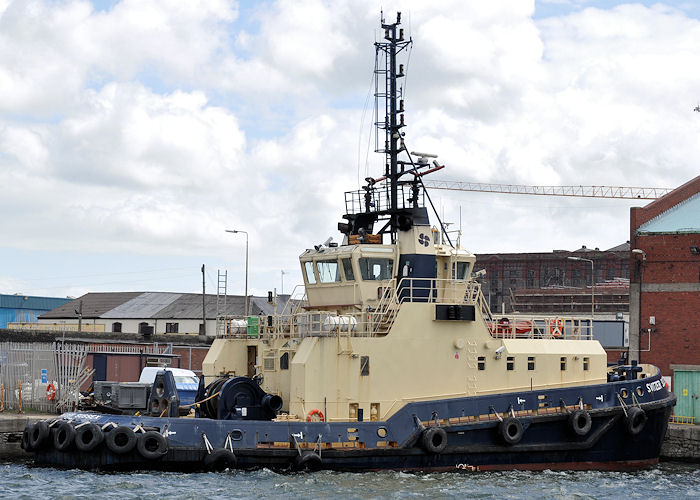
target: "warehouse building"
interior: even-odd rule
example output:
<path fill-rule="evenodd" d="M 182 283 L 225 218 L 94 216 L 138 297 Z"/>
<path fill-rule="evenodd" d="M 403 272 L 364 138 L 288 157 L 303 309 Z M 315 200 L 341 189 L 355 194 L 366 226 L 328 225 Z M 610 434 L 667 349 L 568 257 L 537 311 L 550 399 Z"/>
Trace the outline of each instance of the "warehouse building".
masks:
<path fill-rule="evenodd" d="M 0 294 L 0 329 L 5 329 L 13 323 L 27 323 L 36 322 L 39 315 L 70 302 L 71 298 L 63 298 L 28 296 L 18 294 L 10 295 Z"/>
<path fill-rule="evenodd" d="M 630 215 L 630 344 L 629 359 L 656 364 L 673 384 L 673 388 L 679 399 L 675 414 L 700 417 L 700 175 L 664 196 L 645 206 L 632 208 Z"/>

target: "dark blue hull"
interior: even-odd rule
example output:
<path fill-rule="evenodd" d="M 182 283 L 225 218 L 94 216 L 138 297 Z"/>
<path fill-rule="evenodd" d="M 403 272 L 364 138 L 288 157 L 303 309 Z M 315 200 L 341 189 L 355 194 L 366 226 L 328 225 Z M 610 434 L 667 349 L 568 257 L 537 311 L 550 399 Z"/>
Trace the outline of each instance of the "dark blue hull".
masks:
<path fill-rule="evenodd" d="M 268 421 L 141 417 L 77 413 L 64 414 L 59 419 L 78 426 L 82 422 L 94 422 L 106 435 L 119 425 L 137 429 L 139 440 L 148 432 L 161 434 L 166 444 L 157 457 L 143 451 L 143 447 L 117 453 L 103 443 L 88 451 L 79 451 L 74 444 L 60 451 L 48 437 L 34 452 L 36 465 L 103 470 L 160 469 L 190 471 L 231 467 L 246 469 L 264 467 L 281 470 L 292 470 L 306 468 L 348 471 L 389 470 L 425 471 L 537 469 L 626 469 L 644 467 L 657 462 L 670 414 L 677 398 L 664 387 L 658 374 L 650 378 L 590 386 L 411 403 L 384 422 L 331 422 Z M 571 420 L 576 416 L 581 419 L 577 425 Z M 427 433 L 434 437 L 426 441 Z"/>

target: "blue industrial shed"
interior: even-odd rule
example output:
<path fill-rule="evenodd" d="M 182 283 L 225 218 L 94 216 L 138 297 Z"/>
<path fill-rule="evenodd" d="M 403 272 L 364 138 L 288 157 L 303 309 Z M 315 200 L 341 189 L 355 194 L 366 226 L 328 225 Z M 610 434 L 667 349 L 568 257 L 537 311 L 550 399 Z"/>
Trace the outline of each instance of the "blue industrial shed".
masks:
<path fill-rule="evenodd" d="M 20 295 L 4 295 L 0 294 L 0 328 L 7 328 L 7 324 L 13 322 L 36 322 L 39 315 L 63 305 L 72 300 L 68 298 L 41 297 Z"/>

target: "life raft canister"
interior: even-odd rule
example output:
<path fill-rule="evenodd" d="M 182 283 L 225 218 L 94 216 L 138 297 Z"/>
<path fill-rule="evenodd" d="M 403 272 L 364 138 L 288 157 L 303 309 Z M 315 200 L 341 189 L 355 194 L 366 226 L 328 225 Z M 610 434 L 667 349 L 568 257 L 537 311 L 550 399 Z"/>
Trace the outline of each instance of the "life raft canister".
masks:
<path fill-rule="evenodd" d="M 56 390 L 53 384 L 54 383 L 49 383 L 46 389 L 46 395 L 47 399 L 51 401 L 54 400 L 56 394 Z"/>
<path fill-rule="evenodd" d="M 550 320 L 549 324 L 550 334 L 555 338 L 559 338 L 563 336 L 564 330 L 564 325 L 563 321 L 559 318 L 554 318 L 556 319 Z"/>
<path fill-rule="evenodd" d="M 317 421 L 321 421 L 321 422 L 325 421 L 324 415 L 321 411 L 317 409 L 312 409 L 307 415 L 307 420 L 308 422 Z"/>

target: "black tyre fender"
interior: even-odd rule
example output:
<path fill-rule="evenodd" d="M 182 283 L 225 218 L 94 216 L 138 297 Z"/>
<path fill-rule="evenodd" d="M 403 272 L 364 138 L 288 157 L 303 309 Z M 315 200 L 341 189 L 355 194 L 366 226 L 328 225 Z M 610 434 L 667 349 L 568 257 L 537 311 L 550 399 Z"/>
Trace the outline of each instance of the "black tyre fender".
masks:
<path fill-rule="evenodd" d="M 29 443 L 29 436 L 33 428 L 33 424 L 27 424 L 23 431 L 20 445 L 22 449 L 28 452 L 34 451 L 33 450 Z"/>
<path fill-rule="evenodd" d="M 631 407 L 627 409 L 627 413 L 626 422 L 627 430 L 632 436 L 639 434 L 643 429 L 647 421 L 647 416 L 643 409 L 639 407 Z"/>
<path fill-rule="evenodd" d="M 142 457 L 151 460 L 159 459 L 167 453 L 168 449 L 168 443 L 165 437 L 157 431 L 148 431 L 138 436 L 137 448 Z"/>
<path fill-rule="evenodd" d="M 437 454 L 441 453 L 447 447 L 447 432 L 441 427 L 429 427 L 423 431 L 421 438 L 421 446 L 427 453 Z"/>
<path fill-rule="evenodd" d="M 519 419 L 509 416 L 501 421 L 498 426 L 498 432 L 502 440 L 509 445 L 515 445 L 522 439 L 524 432 L 522 424 Z"/>
<path fill-rule="evenodd" d="M 237 460 L 234 454 L 230 450 L 222 448 L 215 449 L 204 458 L 204 466 L 207 471 L 216 472 L 221 472 L 227 469 L 235 469 L 237 464 Z"/>
<path fill-rule="evenodd" d="M 40 449 L 48 440 L 50 434 L 50 430 L 47 423 L 44 421 L 39 421 L 31 425 L 28 435 L 28 442 L 30 449 L 35 450 Z"/>
<path fill-rule="evenodd" d="M 322 467 L 322 460 L 320 456 L 312 451 L 307 451 L 294 458 L 293 469 L 296 471 L 302 471 L 306 470 L 313 471 L 319 471 Z"/>
<path fill-rule="evenodd" d="M 119 426 L 106 433 L 105 438 L 105 443 L 108 449 L 117 454 L 125 454 L 133 450 L 137 444 L 137 437 L 133 430 L 127 426 Z"/>
<path fill-rule="evenodd" d="M 589 413 L 585 410 L 577 409 L 570 414 L 568 419 L 569 425 L 572 431 L 576 434 L 580 436 L 584 436 L 590 432 L 592 425 L 592 420 Z"/>
<path fill-rule="evenodd" d="M 97 448 L 104 440 L 104 435 L 100 427 L 94 423 L 91 422 L 84 425 L 76 426 L 75 445 L 78 450 L 85 452 L 91 451 Z"/>
<path fill-rule="evenodd" d="M 55 448 L 60 451 L 66 451 L 73 445 L 77 432 L 74 426 L 68 422 L 62 421 L 53 430 L 53 443 Z"/>

